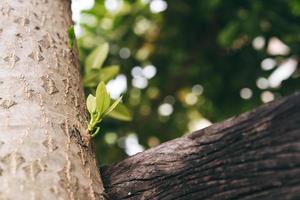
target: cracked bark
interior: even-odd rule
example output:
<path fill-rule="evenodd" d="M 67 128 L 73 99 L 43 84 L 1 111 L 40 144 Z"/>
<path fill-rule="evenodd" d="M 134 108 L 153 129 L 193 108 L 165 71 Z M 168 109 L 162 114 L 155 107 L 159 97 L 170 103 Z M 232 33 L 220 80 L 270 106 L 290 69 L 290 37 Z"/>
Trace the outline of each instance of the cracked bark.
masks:
<path fill-rule="evenodd" d="M 138 154 L 118 163 L 101 169 L 105 189 L 111 199 L 139 199 L 162 199 L 166 200 L 173 199 L 187 200 L 194 199 L 281 199 L 300 199 L 300 92 L 262 106 L 252 111 L 209 127 L 186 136 L 163 144 L 157 147 Z"/>
<path fill-rule="evenodd" d="M 0 7 L 0 136 L 0 199 L 101 199 L 102 184 L 90 146 L 83 145 L 83 140 L 87 137 L 83 90 L 81 85 L 79 67 L 75 50 L 68 47 L 68 38 L 67 29 L 72 25 L 70 6 L 70 1 L 66 0 L 0 0 Z"/>

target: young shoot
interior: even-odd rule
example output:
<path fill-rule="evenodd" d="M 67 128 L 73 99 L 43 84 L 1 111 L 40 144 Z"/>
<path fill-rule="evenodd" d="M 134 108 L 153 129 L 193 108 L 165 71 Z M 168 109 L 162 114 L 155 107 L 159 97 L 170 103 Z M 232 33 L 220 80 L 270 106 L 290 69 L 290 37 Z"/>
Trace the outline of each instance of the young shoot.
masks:
<path fill-rule="evenodd" d="M 121 101 L 122 97 L 119 97 L 116 101 L 112 100 L 109 94 L 106 89 L 105 83 L 102 80 L 98 85 L 96 91 L 96 97 L 91 94 L 90 94 L 87 99 L 87 108 L 90 114 L 91 118 L 88 126 L 88 130 L 92 137 L 94 137 L 99 133 L 100 129 L 100 124 L 104 117 L 111 113 Z"/>

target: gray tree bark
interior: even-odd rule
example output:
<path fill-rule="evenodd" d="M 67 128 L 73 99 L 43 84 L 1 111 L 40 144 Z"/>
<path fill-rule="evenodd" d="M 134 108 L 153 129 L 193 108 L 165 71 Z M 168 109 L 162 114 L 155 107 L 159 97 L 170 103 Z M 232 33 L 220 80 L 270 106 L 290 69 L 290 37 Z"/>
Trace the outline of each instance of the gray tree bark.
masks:
<path fill-rule="evenodd" d="M 214 125 L 181 138 L 163 144 L 157 147 L 138 154 L 118 163 L 102 169 L 104 186 L 108 195 L 111 199 L 146 200 L 176 200 L 231 199 L 238 199 L 242 200 L 257 199 L 283 200 L 288 199 L 300 199 L 300 91 L 289 97 L 281 99 L 239 116 Z"/>
<path fill-rule="evenodd" d="M 0 199 L 101 199 L 102 184 L 91 148 L 87 141 L 88 137 L 86 130 L 86 125 L 83 90 L 81 85 L 79 69 L 76 53 L 68 47 L 68 37 L 67 30 L 72 24 L 69 0 L 0 0 L 0 7 Z"/>

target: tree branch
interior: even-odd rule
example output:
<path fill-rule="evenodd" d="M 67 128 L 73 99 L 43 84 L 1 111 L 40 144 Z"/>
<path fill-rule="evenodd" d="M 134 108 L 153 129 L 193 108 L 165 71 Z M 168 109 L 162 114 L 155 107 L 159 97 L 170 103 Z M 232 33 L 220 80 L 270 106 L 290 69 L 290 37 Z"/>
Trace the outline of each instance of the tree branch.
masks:
<path fill-rule="evenodd" d="M 102 175 L 107 194 L 113 199 L 178 199 L 182 200 L 203 199 L 300 199 L 300 93 L 298 92 L 288 97 L 277 100 L 269 104 L 264 105 L 252 111 L 216 124 L 186 136 L 163 144 L 157 147 L 138 154 L 116 164 L 102 169 Z"/>

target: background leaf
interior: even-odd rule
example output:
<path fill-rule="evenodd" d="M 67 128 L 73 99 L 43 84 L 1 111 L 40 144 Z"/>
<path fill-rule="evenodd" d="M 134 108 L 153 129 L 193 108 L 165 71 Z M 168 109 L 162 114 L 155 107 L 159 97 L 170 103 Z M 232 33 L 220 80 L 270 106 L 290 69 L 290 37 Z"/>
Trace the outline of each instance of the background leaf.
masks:
<path fill-rule="evenodd" d="M 116 76 L 117 76 L 120 70 L 120 67 L 117 65 L 111 65 L 113 66 L 109 66 L 101 69 L 100 72 L 100 80 L 106 82 L 112 79 Z"/>
<path fill-rule="evenodd" d="M 102 66 L 107 56 L 109 51 L 109 47 L 108 43 L 104 43 L 100 45 L 90 53 L 87 57 L 85 61 L 85 70 L 96 69 L 100 69 Z"/>
<path fill-rule="evenodd" d="M 85 87 L 89 87 L 92 88 L 97 86 L 100 80 L 100 70 L 98 69 L 91 69 L 89 72 L 88 71 L 84 77 L 83 82 L 84 80 L 84 85 Z"/>
<path fill-rule="evenodd" d="M 113 101 L 113 102 L 109 108 L 105 111 L 104 115 L 106 115 L 112 112 L 120 102 L 122 99 L 122 97 L 119 97 L 117 100 Z"/>
<path fill-rule="evenodd" d="M 131 121 L 132 119 L 132 117 L 129 111 L 125 105 L 121 103 L 119 103 L 114 110 L 113 110 L 107 115 L 109 116 L 116 119 L 124 121 Z"/>

